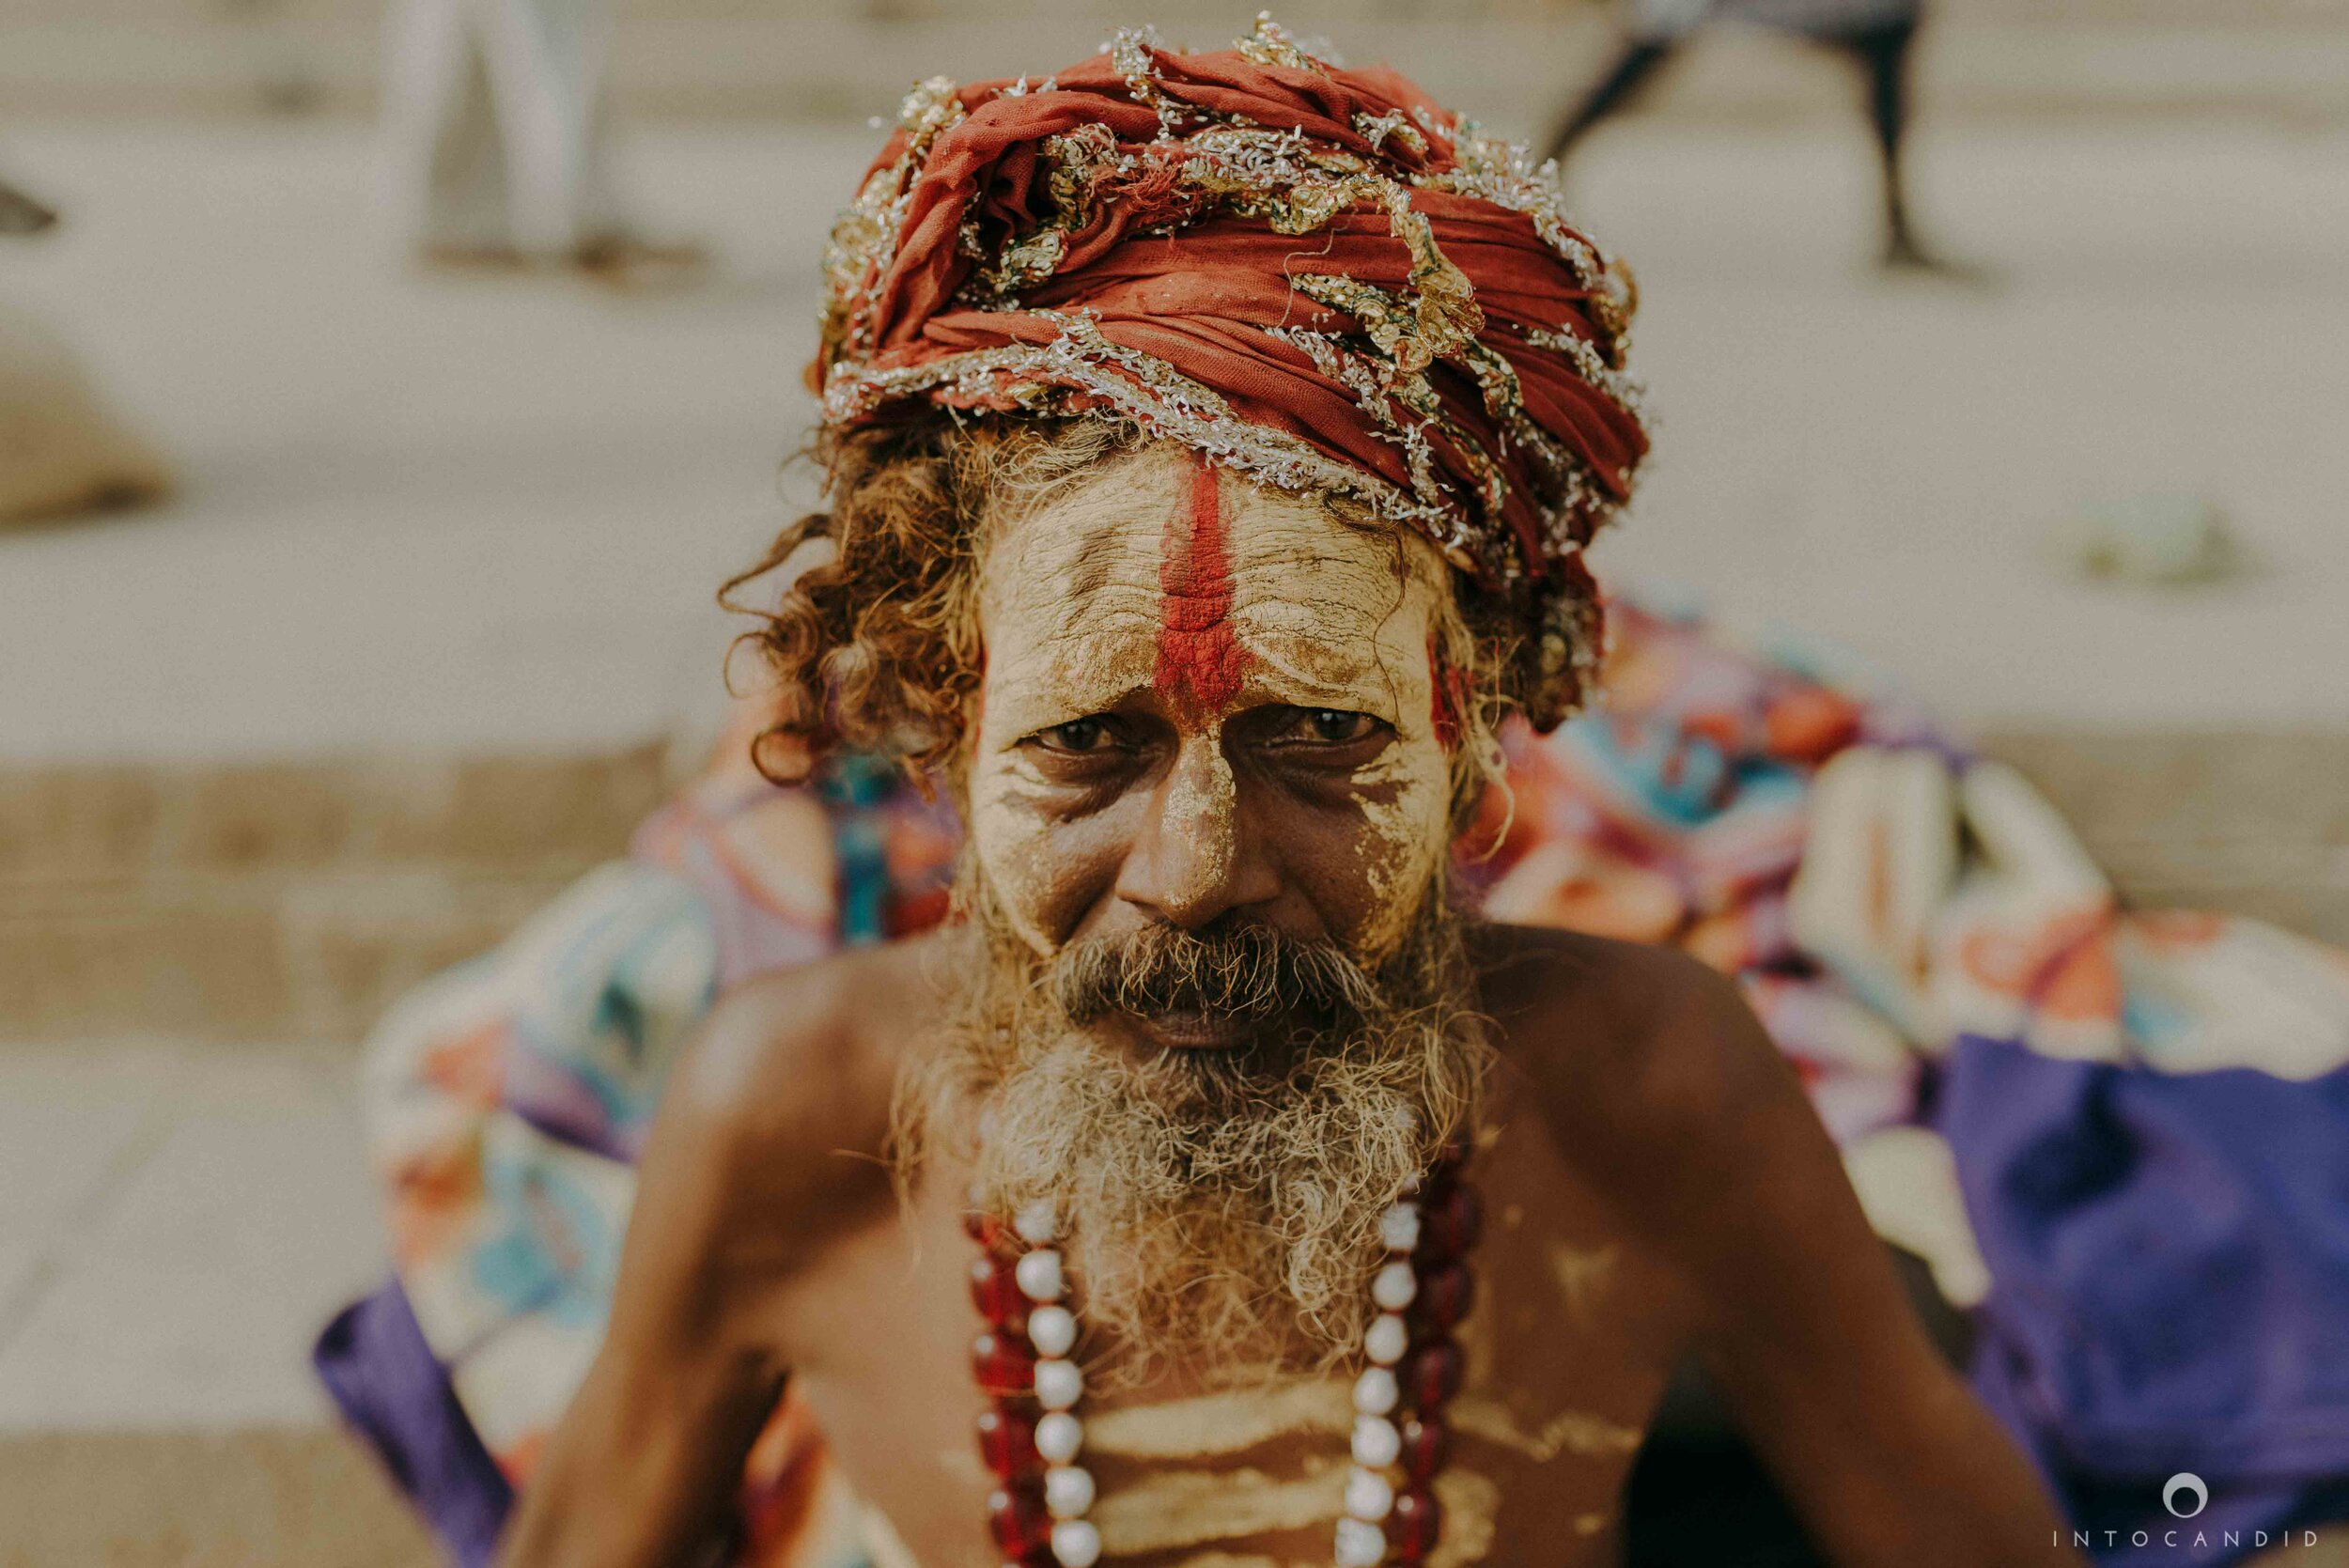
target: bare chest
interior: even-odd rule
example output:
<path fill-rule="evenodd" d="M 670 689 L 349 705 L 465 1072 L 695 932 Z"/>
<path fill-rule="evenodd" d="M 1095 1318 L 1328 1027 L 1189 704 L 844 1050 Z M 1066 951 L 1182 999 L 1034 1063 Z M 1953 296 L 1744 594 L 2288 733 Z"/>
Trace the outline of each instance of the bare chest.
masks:
<path fill-rule="evenodd" d="M 1670 1284 L 1657 1265 L 1617 1232 L 1536 1125 L 1506 1119 L 1485 1141 L 1472 1172 L 1485 1196 L 1488 1222 L 1474 1259 L 1478 1296 L 1457 1335 L 1467 1362 L 1461 1391 L 1450 1406 L 1451 1456 L 1433 1485 L 1444 1520 L 1431 1564 L 1593 1564 L 1615 1560 L 1621 1487 L 1681 1343 Z M 980 1328 L 966 1287 L 972 1252 L 953 1203 L 930 1192 L 910 1218 L 848 1245 L 790 1306 L 797 1381 L 854 1487 L 922 1568 L 992 1568 L 1002 1560 L 983 1529 L 991 1478 L 972 1434 L 984 1403 L 971 1373 L 971 1343 Z M 1351 1462 L 1352 1368 L 1312 1376 L 1237 1367 L 1224 1375 L 1117 1387 L 1110 1367 L 1096 1367 L 1082 1405 L 1083 1464 L 1097 1484 L 1091 1511 L 1107 1562 L 1209 1568 L 1299 1568 L 1329 1564 Z"/>

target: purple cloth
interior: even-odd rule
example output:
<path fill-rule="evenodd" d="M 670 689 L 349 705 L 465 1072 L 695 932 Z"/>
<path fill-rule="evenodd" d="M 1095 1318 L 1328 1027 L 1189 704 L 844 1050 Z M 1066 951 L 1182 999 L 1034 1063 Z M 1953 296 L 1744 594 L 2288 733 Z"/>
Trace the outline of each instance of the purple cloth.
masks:
<path fill-rule="evenodd" d="M 1967 1036 L 1957 1044 L 1938 1090 L 1937 1120 L 1954 1149 L 1965 1200 L 1995 1284 L 1980 1313 L 1974 1380 L 1985 1402 L 2026 1444 L 2098 1558 L 2110 1562 L 2223 1562 L 2252 1549 L 2254 1533 L 2349 1515 L 2349 1069 L 2303 1084 L 2241 1068 L 2185 1075 L 2037 1056 L 2015 1042 Z M 2198 1475 L 2210 1490 L 2208 1509 L 2183 1522 L 2164 1509 L 2163 1487 L 2178 1471 Z M 2191 1549 L 2195 1530 L 2213 1543 L 2205 1552 Z"/>
<path fill-rule="evenodd" d="M 316 1370 L 343 1414 L 383 1461 L 398 1487 L 412 1498 L 460 1568 L 488 1568 L 513 1499 L 512 1488 L 487 1451 L 457 1399 L 445 1371 L 428 1345 L 399 1285 L 395 1281 L 341 1312 L 323 1331 L 312 1354 Z"/>

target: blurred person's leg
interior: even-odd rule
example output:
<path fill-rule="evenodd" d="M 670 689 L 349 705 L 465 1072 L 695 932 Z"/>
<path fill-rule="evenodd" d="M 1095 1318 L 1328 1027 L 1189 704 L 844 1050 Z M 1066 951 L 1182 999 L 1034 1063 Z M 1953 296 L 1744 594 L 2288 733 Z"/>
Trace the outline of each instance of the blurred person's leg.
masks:
<path fill-rule="evenodd" d="M 492 105 L 492 85 L 473 23 L 474 0 L 404 0 L 388 16 L 383 116 L 384 202 L 395 244 L 443 261 L 514 260 L 520 258 L 508 214 L 506 155 Z"/>
<path fill-rule="evenodd" d="M 1677 48 L 1677 40 L 1635 38 L 1627 41 L 1610 68 L 1590 87 L 1580 101 L 1560 121 L 1543 152 L 1543 158 L 1563 161 L 1590 130 L 1633 101 Z"/>
<path fill-rule="evenodd" d="M 1918 26 L 1917 17 L 1910 15 L 1889 20 L 1836 38 L 1832 41 L 1856 58 L 1866 78 L 1869 114 L 1878 153 L 1884 235 L 1881 263 L 1888 268 L 1939 269 L 1943 264 L 1923 248 L 1914 233 L 1908 211 L 1902 152 L 1909 114 L 1909 70 Z"/>
<path fill-rule="evenodd" d="M 1591 129 L 1633 103 L 1652 83 L 1655 75 L 1714 8 L 1717 0 L 1627 0 L 1626 7 L 1626 40 L 1616 58 L 1558 122 L 1543 151 L 1543 158 L 1563 161 Z"/>
<path fill-rule="evenodd" d="M 602 121 L 602 77 L 610 39 L 611 0 L 405 0 L 394 17 L 387 53 L 385 127 L 389 200 L 400 242 L 439 262 L 577 265 L 612 282 L 639 283 L 692 272 L 703 258 L 695 246 L 651 244 L 629 231 L 614 196 Z"/>
<path fill-rule="evenodd" d="M 609 0 L 472 0 L 499 135 L 505 147 L 510 233 L 516 249 L 530 258 L 572 260 L 617 227 L 600 143 L 599 98 L 610 28 Z"/>

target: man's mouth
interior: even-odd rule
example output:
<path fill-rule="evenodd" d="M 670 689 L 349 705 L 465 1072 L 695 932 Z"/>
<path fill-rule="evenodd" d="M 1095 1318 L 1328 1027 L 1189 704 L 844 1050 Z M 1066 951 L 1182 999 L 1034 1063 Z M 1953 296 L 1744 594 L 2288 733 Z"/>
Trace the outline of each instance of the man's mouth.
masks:
<path fill-rule="evenodd" d="M 1265 1028 L 1265 1020 L 1249 1018 L 1231 1011 L 1180 1008 L 1124 1015 L 1147 1043 L 1172 1049 L 1206 1051 L 1234 1049 L 1249 1043 Z"/>

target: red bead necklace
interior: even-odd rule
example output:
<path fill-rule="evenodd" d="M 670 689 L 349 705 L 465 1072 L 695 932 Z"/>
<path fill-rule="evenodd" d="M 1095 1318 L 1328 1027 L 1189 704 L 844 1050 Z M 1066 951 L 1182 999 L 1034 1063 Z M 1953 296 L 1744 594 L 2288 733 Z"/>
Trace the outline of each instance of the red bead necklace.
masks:
<path fill-rule="evenodd" d="M 1466 1260 L 1481 1231 L 1481 1200 L 1461 1173 L 1462 1156 L 1455 1146 L 1380 1217 L 1379 1237 L 1388 1256 L 1370 1282 L 1377 1313 L 1363 1338 L 1363 1366 L 1353 1387 L 1352 1465 L 1333 1544 L 1336 1568 L 1423 1563 L 1440 1534 L 1441 1512 L 1432 1487 L 1451 1447 L 1444 1409 L 1461 1387 L 1466 1359 L 1453 1334 L 1473 1303 L 1473 1278 Z M 974 1210 L 965 1224 L 981 1250 L 971 1270 L 972 1295 L 985 1325 L 973 1346 L 973 1373 L 989 1404 L 976 1423 L 982 1455 L 996 1483 L 988 1506 L 989 1530 L 1007 1568 L 1092 1568 L 1102 1553 L 1098 1529 L 1086 1517 L 1097 1494 L 1093 1476 L 1081 1465 L 1082 1374 L 1071 1357 L 1080 1328 L 1068 1305 L 1056 1212 L 1042 1203 L 1023 1209 L 1009 1221 Z"/>

